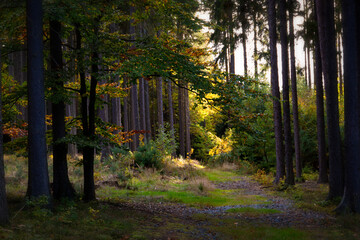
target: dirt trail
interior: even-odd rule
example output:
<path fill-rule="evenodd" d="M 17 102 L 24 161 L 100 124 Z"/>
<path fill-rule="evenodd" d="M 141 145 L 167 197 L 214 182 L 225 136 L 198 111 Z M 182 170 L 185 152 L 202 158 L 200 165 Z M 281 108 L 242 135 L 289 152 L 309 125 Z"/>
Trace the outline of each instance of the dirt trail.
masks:
<path fill-rule="evenodd" d="M 312 228 L 318 228 L 333 225 L 335 221 L 335 218 L 327 214 L 308 210 L 300 209 L 296 207 L 295 203 L 291 200 L 274 195 L 270 193 L 261 185 L 247 176 L 242 176 L 233 181 L 222 182 L 214 184 L 217 189 L 227 190 L 236 189 L 241 190 L 238 194 L 255 195 L 259 195 L 268 199 L 266 204 L 240 205 L 204 208 L 200 209 L 187 206 L 183 204 L 178 204 L 166 202 L 142 201 L 144 202 L 126 202 L 116 205 L 129 209 L 144 211 L 153 214 L 160 214 L 180 218 L 186 220 L 191 220 L 193 216 L 201 214 L 206 215 L 210 218 L 214 217 L 218 219 L 234 218 L 252 224 L 264 224 L 276 227 L 289 227 Z M 279 211 L 278 213 L 264 214 L 229 213 L 226 211 L 231 208 L 245 208 L 265 209 L 274 209 Z M 197 225 L 206 224 L 206 217 L 202 223 L 197 222 Z"/>

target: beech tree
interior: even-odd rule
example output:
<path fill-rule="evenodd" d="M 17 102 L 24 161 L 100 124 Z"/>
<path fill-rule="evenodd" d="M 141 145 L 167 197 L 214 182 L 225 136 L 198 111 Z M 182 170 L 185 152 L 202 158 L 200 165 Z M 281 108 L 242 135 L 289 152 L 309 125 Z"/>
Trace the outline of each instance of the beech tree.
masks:
<path fill-rule="evenodd" d="M 27 45 L 28 49 L 27 56 L 28 69 L 27 73 L 28 85 L 28 111 L 29 115 L 28 130 L 28 164 L 29 168 L 27 196 L 36 198 L 44 196 L 50 201 L 50 192 L 48 170 L 45 131 L 45 107 L 44 84 L 43 42 L 43 23 L 42 19 L 43 13 L 41 0 L 27 0 L 26 10 L 27 14 Z"/>
<path fill-rule="evenodd" d="M 64 82 L 62 73 L 63 69 L 62 47 L 61 38 L 61 23 L 54 19 L 50 21 L 50 60 L 51 74 L 53 78 L 52 91 L 53 96 L 52 105 L 52 117 L 53 123 L 52 127 L 53 139 L 53 196 L 55 199 L 68 198 L 72 199 L 75 195 L 75 192 L 71 184 L 68 176 L 67 157 L 67 144 L 64 140 L 66 135 L 65 124 L 65 103 L 62 94 L 64 94 Z"/>

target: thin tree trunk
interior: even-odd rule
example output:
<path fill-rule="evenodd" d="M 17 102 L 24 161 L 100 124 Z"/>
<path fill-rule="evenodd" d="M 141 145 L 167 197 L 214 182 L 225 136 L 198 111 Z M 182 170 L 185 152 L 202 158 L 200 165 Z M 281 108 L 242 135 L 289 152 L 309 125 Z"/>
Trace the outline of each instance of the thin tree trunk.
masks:
<path fill-rule="evenodd" d="M 295 159 L 296 165 L 296 177 L 299 181 L 302 177 L 302 169 L 301 158 L 300 139 L 299 118 L 298 107 L 297 84 L 296 68 L 295 61 L 295 46 L 294 42 L 295 38 L 294 33 L 293 12 L 294 0 L 291 0 L 291 8 L 289 12 L 290 35 L 290 47 L 291 79 L 292 101 L 293 116 L 294 134 Z"/>
<path fill-rule="evenodd" d="M 190 121 L 189 96 L 189 91 L 187 90 L 188 86 L 188 83 L 185 84 L 186 89 L 184 89 L 184 101 L 185 125 L 185 129 L 186 151 L 186 156 L 189 157 L 190 157 L 191 153 L 191 148 L 190 129 Z"/>
<path fill-rule="evenodd" d="M 151 126 L 150 109 L 149 91 L 149 86 L 148 81 L 145 81 L 144 83 L 145 101 L 145 115 L 146 131 L 147 141 L 150 141 L 151 137 Z"/>
<path fill-rule="evenodd" d="M 62 140 L 66 137 L 65 118 L 65 104 L 63 100 L 59 100 L 52 103 L 52 117 L 53 123 L 52 127 L 53 137 L 53 198 L 58 199 L 67 198 L 71 199 L 75 197 L 75 191 L 71 184 L 68 176 L 67 155 L 67 144 Z M 50 54 L 51 70 L 55 79 L 53 79 L 54 85 L 52 92 L 54 95 L 58 95 L 64 92 L 64 87 L 61 72 L 63 69 L 62 48 L 60 32 L 61 34 L 61 23 L 52 19 L 50 22 Z"/>
<path fill-rule="evenodd" d="M 169 119 L 171 135 L 172 139 L 175 140 L 175 135 L 174 137 L 175 132 L 174 125 L 174 118 L 173 107 L 172 90 L 172 84 L 170 80 L 168 80 L 168 92 L 169 110 Z M 172 153 L 172 156 L 175 156 L 176 152 Z M 175 142 L 172 142 L 173 145 L 175 145 Z"/>
<path fill-rule="evenodd" d="M 339 80 L 339 84 L 340 98 L 343 94 L 343 82 L 342 65 L 342 60 L 341 45 L 341 34 L 339 34 L 340 36 L 338 36 L 338 64 Z"/>
<path fill-rule="evenodd" d="M 247 42 L 246 44 L 247 39 L 245 34 L 246 34 L 244 27 L 243 26 L 242 33 L 242 38 L 243 50 L 244 66 L 244 75 L 247 76 L 248 74 L 247 57 Z"/>
<path fill-rule="evenodd" d="M 318 148 L 319 170 L 319 176 L 318 183 L 328 183 L 328 165 L 326 155 L 325 127 L 324 112 L 324 97 L 322 75 L 322 68 L 320 47 L 320 43 L 318 37 L 318 31 L 316 31 L 315 46 L 315 73 L 316 95 L 317 121 L 317 136 Z M 314 10 L 315 8 L 315 21 L 317 22 L 316 14 L 317 10 L 315 5 Z"/>
<path fill-rule="evenodd" d="M 258 58 L 257 54 L 258 56 L 257 43 L 257 18 L 256 13 L 257 15 L 256 11 L 253 15 L 254 27 L 254 64 L 255 74 L 255 78 L 259 77 L 258 76 Z"/>
<path fill-rule="evenodd" d="M 140 78 L 139 81 L 139 110 L 140 124 L 140 128 L 142 131 L 146 131 L 146 124 L 145 103 L 145 99 L 144 82 L 145 80 L 142 78 Z"/>
<path fill-rule="evenodd" d="M 271 66 L 271 85 L 273 101 L 274 121 L 274 125 L 276 148 L 276 171 L 275 184 L 279 183 L 280 179 L 284 177 L 285 175 L 284 159 L 283 140 L 281 108 L 279 87 L 278 78 L 277 55 L 277 50 L 276 45 L 277 41 L 276 30 L 276 13 L 275 6 L 276 0 L 268 0 L 268 10 L 269 32 L 270 44 Z"/>
<path fill-rule="evenodd" d="M 317 8 L 317 13 L 319 36 L 321 52 L 322 66 L 325 82 L 325 87 L 328 130 L 329 156 L 329 166 L 330 170 L 329 179 L 329 192 L 328 199 L 333 199 L 343 195 L 344 185 L 343 164 L 341 154 L 341 143 L 339 123 L 339 109 L 338 102 L 337 79 L 337 69 L 335 36 L 334 21 L 334 4 L 333 0 L 316 0 Z"/>
<path fill-rule="evenodd" d="M 7 200 L 6 196 L 5 179 L 4 163 L 3 150 L 3 133 L 2 129 L 3 125 L 2 110 L 2 91 L 0 91 L 0 225 L 8 224 L 9 220 L 9 216 Z M 2 46 L 0 41 L 0 89 L 2 89 L 2 65 L 1 50 Z"/>
<path fill-rule="evenodd" d="M 178 92 L 178 96 L 179 114 L 179 142 L 180 154 L 182 157 L 186 157 L 185 140 L 185 135 L 186 115 L 184 111 L 185 110 L 184 103 L 184 90 L 182 86 L 181 82 L 179 82 Z"/>
<path fill-rule="evenodd" d="M 162 84 L 162 78 L 160 77 L 156 79 L 156 84 L 157 102 L 157 116 L 158 126 L 160 129 L 164 127 L 163 112 L 163 101 Z"/>
<path fill-rule="evenodd" d="M 123 98 L 124 103 L 123 110 L 124 114 L 123 118 L 124 126 L 124 130 L 125 132 L 129 132 L 129 97 L 127 96 Z M 129 87 L 127 85 L 127 79 L 128 78 L 124 77 L 124 81 L 123 84 L 124 88 L 125 88 Z"/>
<path fill-rule="evenodd" d="M 131 130 L 135 130 L 136 131 L 140 130 L 139 112 L 138 109 L 139 109 L 138 100 L 137 85 L 136 83 L 132 85 L 131 90 L 131 115 L 130 126 Z M 136 151 L 139 145 L 139 136 L 138 134 L 134 134 L 132 137 L 131 148 L 132 151 Z"/>
<path fill-rule="evenodd" d="M 284 129 L 285 151 L 285 155 L 286 177 L 285 182 L 290 185 L 294 185 L 295 181 L 294 180 L 293 164 L 292 155 L 293 155 L 292 148 L 291 123 L 290 112 L 289 89 L 289 69 L 288 46 L 287 27 L 286 4 L 286 0 L 280 0 L 279 5 L 280 30 L 281 49 L 282 61 L 282 71 L 283 93 L 283 107 Z"/>
<path fill-rule="evenodd" d="M 307 51 L 307 55 L 308 61 L 307 59 L 308 69 L 308 84 L 310 90 L 312 88 L 312 84 L 311 71 L 311 62 L 313 61 L 310 61 L 310 49 L 308 46 Z"/>
<path fill-rule="evenodd" d="M 28 131 L 28 179 L 28 183 L 27 196 L 36 198 L 42 196 L 46 196 L 50 202 L 50 193 L 47 158 L 46 147 L 46 138 L 45 133 L 46 129 L 45 122 L 45 107 L 44 84 L 44 73 L 43 50 L 43 33 L 42 29 L 43 25 L 42 19 L 43 13 L 41 0 L 27 0 L 27 38 L 28 53 L 27 57 L 28 69 L 28 110 L 29 114 Z"/>

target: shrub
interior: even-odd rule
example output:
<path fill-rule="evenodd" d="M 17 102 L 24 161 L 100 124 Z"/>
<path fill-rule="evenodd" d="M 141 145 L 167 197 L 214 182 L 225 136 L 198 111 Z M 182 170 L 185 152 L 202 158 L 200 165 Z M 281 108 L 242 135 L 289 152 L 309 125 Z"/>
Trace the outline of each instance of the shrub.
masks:
<path fill-rule="evenodd" d="M 150 142 L 143 145 L 139 147 L 137 151 L 134 154 L 135 165 L 140 166 L 138 167 L 152 168 L 161 169 L 163 166 L 162 158 L 162 154 L 158 148 L 156 148 L 156 146 L 153 141 L 150 141 Z"/>

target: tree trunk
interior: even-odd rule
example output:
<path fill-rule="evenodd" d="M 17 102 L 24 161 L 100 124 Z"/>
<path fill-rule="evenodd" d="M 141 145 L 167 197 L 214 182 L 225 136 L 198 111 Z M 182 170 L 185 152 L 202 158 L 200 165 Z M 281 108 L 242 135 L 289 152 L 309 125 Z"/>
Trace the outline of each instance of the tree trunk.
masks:
<path fill-rule="evenodd" d="M 360 154 L 359 150 L 360 140 L 360 104 L 359 100 L 360 86 L 359 82 L 360 78 L 360 49 L 359 45 L 360 35 L 359 21 L 360 19 L 359 15 L 360 5 L 358 1 L 354 0 L 345 0 L 342 2 L 343 12 L 344 50 L 344 64 L 345 110 L 345 191 L 341 202 L 336 211 L 344 213 L 349 212 L 360 213 Z"/>
<path fill-rule="evenodd" d="M 253 15 L 254 27 L 254 64 L 255 74 L 255 78 L 259 77 L 258 76 L 258 58 L 257 54 L 258 56 L 257 45 L 257 14 L 256 11 Z"/>
<path fill-rule="evenodd" d="M 123 115 L 124 130 L 125 132 L 129 132 L 129 97 L 127 96 L 123 98 L 124 103 L 123 107 L 124 117 Z M 124 77 L 123 87 L 126 88 L 128 87 L 127 80 L 127 79 L 128 78 Z"/>
<path fill-rule="evenodd" d="M 318 27 L 321 52 L 322 66 L 325 82 L 325 87 L 328 130 L 329 154 L 329 167 L 330 171 L 329 178 L 329 192 L 328 199 L 332 199 L 343 195 L 344 185 L 343 164 L 341 154 L 341 143 L 339 123 L 339 110 L 338 103 L 337 80 L 337 72 L 336 49 L 335 39 L 334 18 L 334 4 L 333 0 L 316 0 L 317 11 Z"/>
<path fill-rule="evenodd" d="M 163 101 L 162 84 L 162 78 L 160 77 L 156 79 L 156 84 L 157 102 L 157 116 L 159 130 L 160 129 L 164 127 L 163 112 Z"/>
<path fill-rule="evenodd" d="M 247 47 L 246 40 L 247 42 L 246 33 L 244 28 L 244 24 L 243 23 L 242 32 L 242 38 L 243 50 L 244 66 L 244 75 L 247 76 L 248 74 L 247 57 Z"/>
<path fill-rule="evenodd" d="M 342 61 L 341 44 L 341 34 L 339 34 L 338 38 L 337 36 L 338 42 L 338 62 L 339 78 L 339 84 L 340 98 L 343 94 L 343 82 L 342 65 Z"/>
<path fill-rule="evenodd" d="M 295 161 L 296 163 L 296 177 L 299 181 L 302 177 L 302 166 L 301 160 L 300 137 L 299 118 L 298 107 L 297 84 L 296 68 L 295 57 L 295 46 L 294 42 L 295 38 L 294 32 L 293 13 L 294 0 L 291 0 L 291 8 L 289 12 L 290 35 L 290 47 L 291 79 L 292 101 L 293 116 L 294 134 Z"/>
<path fill-rule="evenodd" d="M 5 180 L 4 164 L 3 149 L 3 133 L 2 129 L 3 125 L 2 110 L 2 91 L 0 91 L 0 225 L 8 224 L 9 220 L 9 215 L 7 201 L 6 195 Z M 0 89 L 2 89 L 2 64 L 1 51 L 2 45 L 0 41 Z"/>
<path fill-rule="evenodd" d="M 43 13 L 41 0 L 27 0 L 27 7 L 26 11 L 27 21 L 27 41 L 28 53 L 27 57 L 28 69 L 28 111 L 29 115 L 28 130 L 28 178 L 29 176 L 28 183 L 27 196 L 36 198 L 44 195 L 50 202 L 50 193 L 47 158 L 46 145 L 46 138 L 45 133 L 46 129 L 45 122 L 45 107 L 44 84 L 43 42 L 43 33 L 42 29 L 43 25 L 42 19 Z"/>
<path fill-rule="evenodd" d="M 315 48 L 315 73 L 316 95 L 317 121 L 317 136 L 318 148 L 319 170 L 319 176 L 318 183 L 328 183 L 328 165 L 326 155 L 325 127 L 324 112 L 324 97 L 322 77 L 322 65 L 321 60 L 320 43 L 318 37 L 318 31 L 316 31 Z M 314 9 L 315 9 L 315 20 L 317 23 L 316 14 L 317 10 L 315 5 Z"/>
<path fill-rule="evenodd" d="M 274 121 L 274 125 L 276 148 L 276 173 L 275 184 L 279 183 L 280 179 L 285 176 L 284 159 L 283 140 L 281 108 L 279 87 L 278 78 L 277 55 L 277 50 L 276 45 L 277 41 L 276 28 L 276 13 L 275 6 L 276 0 L 268 0 L 268 10 L 269 32 L 270 44 L 271 66 L 271 85 L 273 100 Z"/>
<path fill-rule="evenodd" d="M 179 114 L 179 145 L 180 155 L 185 158 L 186 156 L 185 141 L 185 131 L 186 119 L 186 115 L 184 111 L 185 110 L 184 103 L 184 90 L 182 86 L 181 82 L 179 82 L 178 92 L 178 96 Z"/>
<path fill-rule="evenodd" d="M 307 50 L 307 55 L 308 61 L 307 59 L 308 69 L 308 86 L 310 90 L 312 86 L 311 70 L 311 62 L 313 61 L 310 61 L 310 47 L 308 47 Z"/>
<path fill-rule="evenodd" d="M 130 126 L 131 130 L 135 130 L 136 131 L 140 130 L 139 124 L 141 123 L 139 121 L 138 100 L 137 85 L 136 83 L 131 86 L 131 107 Z M 134 134 L 132 137 L 132 141 L 130 145 L 132 151 L 136 151 L 139 145 L 139 136 L 138 134 Z"/>
<path fill-rule="evenodd" d="M 52 102 L 52 117 L 53 123 L 52 127 L 53 139 L 53 195 L 54 199 L 58 199 L 67 198 L 72 199 L 75 195 L 75 191 L 72 186 L 68 177 L 67 154 L 67 144 L 62 140 L 66 137 L 65 118 L 65 105 L 64 100 L 60 99 L 60 100 Z M 54 85 L 52 89 L 52 94 L 56 96 L 64 93 L 64 87 L 61 72 L 63 69 L 62 48 L 61 39 L 61 23 L 52 19 L 50 22 L 50 62 Z"/>
<path fill-rule="evenodd" d="M 285 155 L 286 177 L 285 182 L 290 185 L 294 185 L 294 178 L 293 165 L 292 154 L 293 156 L 292 147 L 291 124 L 290 112 L 289 89 L 289 70 L 288 47 L 287 27 L 286 4 L 286 0 L 280 0 L 279 5 L 280 30 L 281 49 L 282 59 L 282 71 L 283 93 L 283 107 L 284 129 L 285 151 Z"/>
<path fill-rule="evenodd" d="M 148 81 L 145 81 L 144 83 L 145 101 L 145 115 L 146 131 L 147 141 L 150 141 L 151 137 L 151 125 L 150 112 L 150 108 L 149 91 L 149 86 Z"/>
<path fill-rule="evenodd" d="M 174 118 L 173 107 L 172 90 L 172 84 L 170 80 L 168 80 L 168 92 L 169 110 L 169 119 L 171 135 L 172 139 L 175 140 L 175 135 L 174 137 L 175 132 L 174 125 Z M 172 156 L 175 156 L 176 152 L 172 153 Z M 172 142 L 173 145 L 175 145 L 175 142 Z"/>
<path fill-rule="evenodd" d="M 140 78 L 139 81 L 139 110 L 140 124 L 140 128 L 142 131 L 146 131 L 146 127 L 145 110 L 145 99 L 144 82 L 145 80 L 142 78 Z M 146 135 L 145 133 L 144 136 Z"/>
<path fill-rule="evenodd" d="M 190 129 L 190 112 L 189 105 L 190 107 L 189 100 L 189 91 L 187 90 L 188 86 L 188 83 L 185 84 L 186 89 L 184 89 L 184 101 L 185 125 L 185 130 L 186 152 L 186 156 L 189 157 L 190 157 L 191 153 L 191 148 Z"/>

